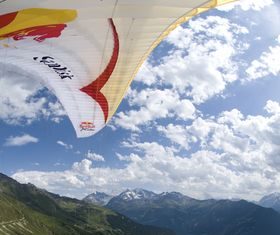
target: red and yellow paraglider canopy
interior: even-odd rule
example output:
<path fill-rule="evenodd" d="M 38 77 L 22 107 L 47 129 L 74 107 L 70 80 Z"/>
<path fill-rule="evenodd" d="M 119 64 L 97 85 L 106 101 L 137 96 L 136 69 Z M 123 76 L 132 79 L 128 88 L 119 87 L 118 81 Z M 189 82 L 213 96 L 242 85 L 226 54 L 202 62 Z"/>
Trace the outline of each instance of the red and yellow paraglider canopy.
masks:
<path fill-rule="evenodd" d="M 3 73 L 8 70 L 24 69 L 26 73 L 41 79 L 56 95 L 64 107 L 76 131 L 78 137 L 85 137 L 93 135 L 105 126 L 115 112 L 133 78 L 144 61 L 154 48 L 174 29 L 179 25 L 194 16 L 209 9 L 233 1 L 231 0 L 179 0 L 173 1 L 165 0 L 59 0 L 23 1 L 19 0 L 1 0 L 0 5 L 0 68 Z"/>

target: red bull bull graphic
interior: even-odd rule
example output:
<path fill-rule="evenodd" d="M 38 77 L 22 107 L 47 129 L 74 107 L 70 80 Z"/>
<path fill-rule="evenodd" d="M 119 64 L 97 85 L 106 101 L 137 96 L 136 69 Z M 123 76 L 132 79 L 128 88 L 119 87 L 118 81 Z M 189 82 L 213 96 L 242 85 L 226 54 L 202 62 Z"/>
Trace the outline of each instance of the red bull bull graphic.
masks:
<path fill-rule="evenodd" d="M 63 30 L 67 27 L 66 23 L 72 21 L 76 18 L 77 14 L 75 10 L 67 10 L 45 9 L 27 9 L 2 15 L 0 17 L 0 39 L 11 38 L 15 40 L 22 40 L 31 37 L 37 42 L 41 42 L 48 38 L 56 38 L 60 36 Z M 49 15 L 52 17 L 43 17 Z"/>

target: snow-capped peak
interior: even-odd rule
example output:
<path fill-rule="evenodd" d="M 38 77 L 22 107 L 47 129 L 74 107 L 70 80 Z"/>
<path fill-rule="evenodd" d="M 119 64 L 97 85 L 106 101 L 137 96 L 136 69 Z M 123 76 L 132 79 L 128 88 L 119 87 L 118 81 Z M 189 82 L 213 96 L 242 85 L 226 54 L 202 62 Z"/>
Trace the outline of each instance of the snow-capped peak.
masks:
<path fill-rule="evenodd" d="M 140 188 L 137 188 L 132 190 L 128 189 L 119 195 L 120 198 L 127 201 L 131 200 L 146 199 L 150 199 L 157 195 L 158 194 L 153 193 L 153 192 L 145 190 Z"/>

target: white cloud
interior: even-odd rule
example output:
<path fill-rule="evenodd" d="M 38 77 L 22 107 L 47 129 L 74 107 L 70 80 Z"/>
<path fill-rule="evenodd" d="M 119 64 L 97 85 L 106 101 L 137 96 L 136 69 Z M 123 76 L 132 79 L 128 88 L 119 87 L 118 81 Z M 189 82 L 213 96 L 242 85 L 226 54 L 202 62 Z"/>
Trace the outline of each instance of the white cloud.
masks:
<path fill-rule="evenodd" d="M 165 40 L 175 48 L 159 61 L 159 64 L 149 68 L 154 72 L 151 76 L 158 77 L 157 83 L 171 86 L 181 93 L 187 93 L 196 103 L 200 103 L 223 91 L 227 84 L 237 80 L 236 70 L 237 71 L 238 62 L 233 58 L 248 48 L 247 44 L 240 40 L 239 36 L 249 33 L 246 28 L 230 22 L 228 19 L 216 16 L 210 16 L 206 18 L 199 18 L 194 21 L 189 22 L 188 28 L 179 27 L 170 34 L 170 36 Z"/>
<path fill-rule="evenodd" d="M 181 99 L 178 93 L 172 90 L 164 89 L 165 90 L 155 89 L 148 89 L 138 92 L 133 89 L 128 97 L 131 106 L 136 106 L 141 107 L 135 110 L 134 109 L 127 112 L 121 112 L 117 114 L 114 120 L 114 124 L 123 128 L 128 129 L 135 131 L 140 131 L 139 126 L 146 125 L 150 122 L 159 119 L 163 118 L 172 117 L 183 120 L 193 119 L 195 116 L 195 107 L 189 100 L 185 99 Z"/>
<path fill-rule="evenodd" d="M 194 103 L 201 103 L 220 93 L 225 89 L 227 84 L 231 83 L 237 79 L 237 68 L 238 62 L 234 61 L 234 57 L 242 51 L 248 48 L 245 42 L 242 46 L 240 41 L 236 40 L 239 35 L 248 33 L 247 29 L 232 23 L 227 19 L 215 16 L 211 16 L 204 19 L 200 18 L 194 21 L 189 21 L 189 28 L 178 27 L 175 31 L 166 41 L 172 45 L 177 49 L 168 56 L 164 58 L 163 63 L 154 68 L 164 84 L 171 86 L 180 92 L 180 94 L 186 94 L 191 97 Z"/>
<path fill-rule="evenodd" d="M 139 158 L 139 157 L 138 155 L 134 153 L 130 153 L 129 155 L 124 155 L 117 153 L 116 154 L 116 155 L 120 161 L 125 162 L 132 162 L 134 160 Z"/>
<path fill-rule="evenodd" d="M 175 148 L 169 147 L 165 147 L 156 142 L 146 142 L 142 143 L 136 142 L 123 142 L 122 144 L 123 146 L 134 150 L 137 152 L 145 153 L 149 155 L 150 156 L 155 156 L 159 155 L 164 156 L 173 156 L 173 153 L 177 151 Z"/>
<path fill-rule="evenodd" d="M 10 146 L 8 147 L 15 146 L 21 146 L 26 145 L 31 143 L 35 143 L 39 142 L 39 139 L 30 135 L 26 134 L 19 136 L 11 136 L 5 140 L 4 146 Z"/>
<path fill-rule="evenodd" d="M 279 35 L 276 40 L 280 45 L 280 35 Z"/>
<path fill-rule="evenodd" d="M 273 0 L 241 0 L 228 4 L 222 6 L 217 8 L 219 10 L 224 11 L 228 11 L 232 10 L 236 7 L 240 7 L 241 10 L 246 11 L 252 10 L 257 11 L 259 11 L 266 7 L 271 5 L 273 4 Z"/>
<path fill-rule="evenodd" d="M 240 122 L 244 119 L 244 115 L 238 110 L 237 109 L 233 109 L 230 111 L 225 111 L 221 113 L 218 119 L 218 123 L 224 124 L 228 124 L 236 126 L 236 125 L 240 124 Z"/>
<path fill-rule="evenodd" d="M 58 123 L 61 121 L 62 121 L 63 117 L 67 115 L 66 111 L 64 109 L 61 104 L 58 101 L 54 103 L 53 102 L 49 102 L 48 104 L 48 107 L 42 110 L 44 117 L 48 118 L 53 121 L 53 122 Z"/>
<path fill-rule="evenodd" d="M 131 141 L 122 143 L 122 147 L 130 151 L 129 155 L 116 154 L 120 161 L 125 161 L 123 168 L 96 167 L 91 160 L 87 159 L 74 163 L 71 169 L 60 172 L 21 171 L 13 175 L 14 179 L 24 182 L 31 182 L 38 186 L 43 187 L 51 191 L 80 198 L 96 190 L 111 193 L 117 193 L 129 187 L 141 187 L 157 191 L 178 191 L 197 198 L 207 198 L 211 197 L 222 198 L 244 198 L 250 200 L 256 200 L 264 194 L 276 190 L 280 187 L 280 129 L 279 131 L 280 121 L 279 103 L 269 100 L 264 107 L 268 112 L 268 116 L 245 116 L 238 109 L 222 112 L 219 116 L 204 119 L 200 116 L 189 125 L 177 125 L 171 124 L 166 127 L 161 126 L 157 129 L 174 143 L 184 147 L 192 141 L 200 144 L 200 148 L 195 152 L 184 156 L 179 156 L 178 148 L 173 146 L 167 147 L 155 142 L 141 142 Z M 96 158 L 94 153 L 93 161 Z"/>
<path fill-rule="evenodd" d="M 125 142 L 121 145 L 132 152 L 128 156 L 116 154 L 121 161 L 126 161 L 126 165 L 121 169 L 94 166 L 89 159 L 85 159 L 80 162 L 74 163 L 71 169 L 61 172 L 40 172 L 36 171 L 18 172 L 12 176 L 22 182 L 30 182 L 54 192 L 80 197 L 97 190 L 108 192 L 119 192 L 128 187 L 141 187 L 158 191 L 180 191 L 186 194 L 197 198 L 216 197 L 221 198 L 234 197 L 250 199 L 258 199 L 261 195 L 276 189 L 280 186 L 280 175 L 279 170 L 280 166 L 278 141 L 280 136 L 279 126 L 280 122 L 280 113 L 272 112 L 270 117 L 254 116 L 245 116 L 236 109 L 221 113 L 217 118 L 207 119 L 198 118 L 189 126 L 182 126 L 170 124 L 166 127 L 159 127 L 158 130 L 180 146 L 184 146 L 190 141 L 189 137 L 192 135 L 193 141 L 204 142 L 202 149 L 188 156 L 178 156 L 177 148 L 163 146 L 155 142 Z M 278 106 L 276 102 L 268 101 L 266 107 Z M 93 161 L 96 157 L 94 153 Z"/>
<path fill-rule="evenodd" d="M 140 132 L 142 127 L 160 119 L 174 118 L 174 120 L 191 120 L 195 118 L 197 114 L 194 104 L 200 104 L 217 95 L 221 94 L 229 84 L 237 80 L 237 73 L 239 62 L 234 58 L 249 47 L 244 41 L 240 40 L 239 36 L 249 33 L 247 29 L 231 22 L 227 19 L 215 16 L 210 16 L 205 19 L 199 18 L 194 21 L 189 22 L 188 28 L 179 27 L 164 41 L 174 48 L 167 52 L 160 60 L 147 62 L 138 75 L 136 81 L 146 85 L 147 88 L 140 90 L 130 89 L 126 97 L 131 109 L 125 112 L 119 112 L 113 120 L 112 127 L 118 126 L 126 129 Z"/>
<path fill-rule="evenodd" d="M 91 150 L 89 150 L 86 155 L 86 159 L 87 158 L 93 161 L 103 161 L 104 162 L 105 161 L 104 157 L 100 155 L 90 151 Z"/>
<path fill-rule="evenodd" d="M 149 86 L 153 84 L 157 81 L 156 75 L 153 70 L 153 68 L 149 63 L 145 62 L 142 66 L 140 70 L 137 74 L 137 75 L 134 79 L 134 81 L 140 82 L 145 84 Z"/>
<path fill-rule="evenodd" d="M 49 102 L 46 98 L 39 95 L 43 88 L 43 87 L 38 80 L 39 79 L 33 78 L 23 70 L 10 68 L 5 64 L 5 73 L 1 75 L 0 80 L 0 102 L 1 106 L 0 113 L 0 119 L 9 124 L 29 124 L 40 118 L 48 118 L 56 122 L 60 121 L 61 117 L 65 115 L 62 106 L 57 102 Z"/>
<path fill-rule="evenodd" d="M 41 87 L 40 84 L 32 79 L 28 79 L 28 77 L 21 77 L 11 72 L 5 77 L 0 77 L 0 101 L 1 105 L 0 114 L 0 118 L 6 122 L 16 124 L 20 123 L 23 118 L 26 122 L 30 123 L 40 115 L 40 110 L 42 110 L 46 100 L 45 98 L 40 98 L 38 99 L 32 98 Z"/>
<path fill-rule="evenodd" d="M 64 143 L 64 142 L 60 140 L 59 139 L 56 143 L 61 146 L 63 146 L 65 149 L 70 150 L 68 149 L 73 149 L 73 145 Z"/>
<path fill-rule="evenodd" d="M 62 165 L 62 163 L 58 162 L 57 162 L 53 164 L 55 165 L 53 166 L 57 167 Z"/>
<path fill-rule="evenodd" d="M 39 187 L 42 187 L 53 192 L 76 197 L 81 198 L 90 193 L 97 190 L 109 193 L 118 193 L 128 187 L 140 187 L 150 189 L 156 191 L 179 191 L 196 198 L 215 197 L 221 198 L 234 197 L 251 199 L 255 199 L 259 197 L 267 190 L 279 187 L 280 173 L 267 165 L 261 165 L 258 170 L 254 170 L 256 166 L 250 168 L 250 162 L 243 161 L 233 156 L 224 156 L 211 151 L 199 151 L 187 158 L 177 156 L 156 143 L 134 144 L 139 146 L 143 156 L 136 154 L 131 155 L 130 159 L 125 167 L 121 169 L 115 169 L 107 167 L 100 168 L 92 165 L 92 161 L 85 159 L 80 162 L 74 163 L 71 169 L 60 172 L 55 171 L 51 172 L 27 171 L 16 172 L 12 177 L 21 182 L 31 182 Z M 146 147 L 150 145 L 155 145 L 153 151 Z M 157 149 L 162 150 L 157 153 Z M 259 164 L 260 160 L 254 164 Z"/>
<path fill-rule="evenodd" d="M 245 115 L 236 109 L 225 111 L 215 117 L 203 117 L 196 109 L 193 104 L 200 104 L 223 92 L 229 84 L 237 80 L 237 67 L 239 63 L 236 57 L 247 49 L 248 45 L 238 36 L 248 34 L 248 30 L 220 17 L 210 17 L 190 22 L 188 30 L 180 26 L 165 42 L 174 47 L 169 53 L 155 64 L 147 63 L 137 78 L 136 82 L 141 82 L 147 89 L 140 91 L 132 89 L 126 97 L 131 109 L 117 114 L 114 124 L 129 130 L 140 131 L 143 126 L 162 119 L 170 118 L 179 122 L 163 126 L 158 126 L 157 131 L 165 137 L 167 144 L 163 145 L 156 142 L 140 141 L 141 137 L 137 136 L 126 142 L 122 142 L 122 147 L 129 151 L 129 155 L 116 154 L 120 161 L 125 162 L 123 168 L 97 167 L 93 161 L 104 161 L 103 156 L 90 152 L 86 155 L 87 159 L 74 163 L 71 168 L 61 172 L 55 171 L 46 172 L 38 171 L 19 171 L 12 176 L 21 182 L 31 182 L 38 186 L 57 193 L 81 198 L 95 191 L 118 192 L 130 187 L 141 187 L 157 191 L 178 191 L 197 198 L 215 197 L 220 198 L 243 198 L 251 200 L 256 200 L 265 193 L 280 189 L 280 120 L 279 103 L 269 100 L 264 108 L 267 112 L 267 116 L 259 116 Z M 251 69 L 252 77 L 262 76 L 266 73 L 279 73 L 277 61 L 272 59 L 272 47 L 268 52 L 264 53 L 255 67 Z M 245 10 L 259 10 L 273 1 L 254 1 L 248 0 L 243 2 L 241 8 Z M 195 142 L 195 152 L 178 156 L 182 149 L 189 150 Z"/>
<path fill-rule="evenodd" d="M 263 108 L 270 114 L 279 114 L 280 112 L 280 107 L 279 103 L 271 100 L 268 100 L 265 107 Z"/>
<path fill-rule="evenodd" d="M 173 142 L 181 146 L 182 148 L 189 149 L 191 143 L 196 142 L 196 139 L 189 134 L 188 132 L 188 128 L 185 126 L 170 124 L 169 123 L 166 127 L 162 126 L 158 126 L 157 129 L 157 130 Z"/>
<path fill-rule="evenodd" d="M 249 76 L 248 76 L 247 80 L 253 80 L 263 78 L 269 75 L 277 76 L 280 74 L 280 42 L 278 42 L 278 37 L 276 41 L 277 41 L 279 45 L 277 45 L 273 47 L 269 47 L 269 51 L 263 52 L 259 59 L 257 60 L 252 61 L 250 66 L 246 71 Z"/>

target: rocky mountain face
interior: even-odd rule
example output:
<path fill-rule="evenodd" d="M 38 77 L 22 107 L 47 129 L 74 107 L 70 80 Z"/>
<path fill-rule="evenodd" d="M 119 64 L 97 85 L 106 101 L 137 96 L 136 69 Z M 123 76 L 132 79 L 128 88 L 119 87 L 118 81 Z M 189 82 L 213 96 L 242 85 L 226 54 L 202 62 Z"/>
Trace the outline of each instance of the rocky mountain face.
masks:
<path fill-rule="evenodd" d="M 111 199 L 114 197 L 112 196 L 102 192 L 96 192 L 94 193 L 93 193 L 85 197 L 83 200 L 84 201 L 88 203 L 91 203 L 95 205 L 103 206 L 107 204 L 110 200 Z"/>
<path fill-rule="evenodd" d="M 267 208 L 272 208 L 278 212 L 280 213 L 280 193 L 273 193 L 263 197 L 258 203 L 260 205 Z"/>
<path fill-rule="evenodd" d="M 128 190 L 113 198 L 108 202 L 107 207 L 111 209 L 127 216 L 137 222 L 148 225 L 152 225 L 171 229 L 178 235 L 258 235 L 280 235 L 280 214 L 271 209 L 265 208 L 243 200 L 236 201 L 224 200 L 198 200 L 188 197 L 176 192 L 157 194 L 144 190 L 138 189 L 136 190 Z"/>
<path fill-rule="evenodd" d="M 167 229 L 162 229 L 157 227 L 138 224 L 125 216 L 116 213 L 109 209 L 87 203 L 79 200 L 66 197 L 62 197 L 58 195 L 50 193 L 45 190 L 40 189 L 31 184 L 21 184 L 10 178 L 0 173 L 0 234 L 19 235 L 27 235 L 36 234 L 45 235 L 49 234 L 70 235 L 149 235 L 174 235 L 174 233 Z"/>

